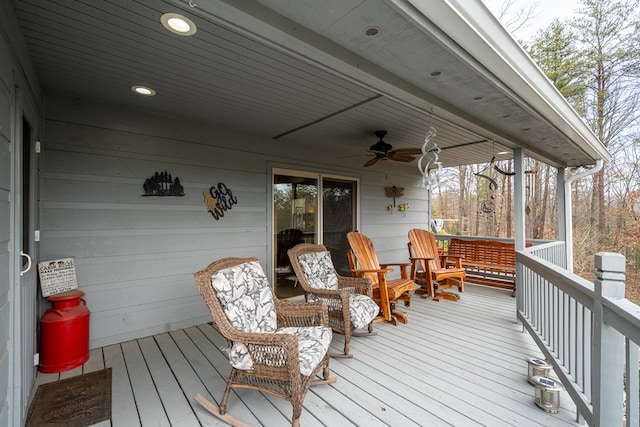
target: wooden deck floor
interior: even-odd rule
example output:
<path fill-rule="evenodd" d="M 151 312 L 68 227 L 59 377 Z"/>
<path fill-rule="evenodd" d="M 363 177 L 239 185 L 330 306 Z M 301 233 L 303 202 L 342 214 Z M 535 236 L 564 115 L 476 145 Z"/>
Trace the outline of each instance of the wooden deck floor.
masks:
<path fill-rule="evenodd" d="M 312 387 L 306 396 L 301 421 L 302 426 L 520 426 L 575 426 L 575 407 L 565 392 L 561 397 L 562 410 L 554 415 L 542 411 L 533 403 L 534 389 L 526 380 L 526 356 L 542 356 L 532 341 L 515 322 L 515 301 L 508 292 L 469 285 L 459 302 L 437 302 L 414 297 L 407 325 L 376 324 L 377 336 L 352 338 L 351 348 L 355 359 L 331 359 L 331 369 L 338 378 L 336 384 Z M 226 355 L 220 349 L 226 343 L 211 325 L 205 324 L 194 327 L 92 350 L 90 360 L 82 367 L 59 374 L 38 374 L 37 385 L 108 367 L 113 367 L 112 426 L 201 426 L 224 425 L 200 407 L 192 398 L 198 392 L 215 401 L 221 397 L 229 370 Z M 230 397 L 228 412 L 252 425 L 284 426 L 290 423 L 291 408 L 288 403 L 272 396 L 249 390 L 239 390 Z M 342 349 L 343 337 L 334 333 L 333 348 L 337 353 Z"/>

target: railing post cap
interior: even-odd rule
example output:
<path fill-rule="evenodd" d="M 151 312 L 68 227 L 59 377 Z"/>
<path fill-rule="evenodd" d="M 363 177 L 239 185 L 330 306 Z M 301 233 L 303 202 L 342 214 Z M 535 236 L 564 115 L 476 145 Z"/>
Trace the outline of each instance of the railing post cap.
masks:
<path fill-rule="evenodd" d="M 626 258 L 622 254 L 610 252 L 599 252 L 595 254 L 594 265 L 597 270 L 606 271 L 625 272 Z"/>

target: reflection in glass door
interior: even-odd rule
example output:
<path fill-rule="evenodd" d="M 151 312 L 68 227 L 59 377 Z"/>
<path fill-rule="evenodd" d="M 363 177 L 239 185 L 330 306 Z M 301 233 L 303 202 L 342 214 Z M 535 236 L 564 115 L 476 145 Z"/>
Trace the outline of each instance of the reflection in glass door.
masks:
<path fill-rule="evenodd" d="M 318 178 L 314 176 L 298 176 L 274 174 L 273 195 L 274 241 L 276 246 L 274 256 L 274 276 L 276 295 L 281 299 L 303 294 L 302 290 L 297 285 L 297 279 L 292 270 L 287 251 L 299 243 L 317 243 L 318 213 Z"/>
<path fill-rule="evenodd" d="M 356 195 L 357 181 L 349 178 L 323 176 L 319 174 L 288 170 L 274 170 L 273 181 L 273 219 L 274 243 L 273 258 L 275 291 L 278 298 L 287 298 L 304 294 L 297 284 L 297 279 L 292 270 L 287 251 L 294 246 L 302 242 L 324 244 L 331 253 L 334 264 L 339 274 L 351 276 L 346 253 L 348 248 L 346 233 L 356 228 Z"/>
<path fill-rule="evenodd" d="M 347 256 L 349 246 L 346 237 L 348 232 L 356 229 L 356 191 L 357 181 L 325 177 L 322 180 L 322 215 L 323 219 L 322 242 L 330 252 L 334 266 L 339 275 L 350 277 L 351 272 Z"/>

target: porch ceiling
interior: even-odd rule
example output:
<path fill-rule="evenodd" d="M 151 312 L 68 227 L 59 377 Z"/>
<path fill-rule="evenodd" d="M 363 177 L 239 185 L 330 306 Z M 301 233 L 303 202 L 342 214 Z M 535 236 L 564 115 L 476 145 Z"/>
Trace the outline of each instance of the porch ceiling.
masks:
<path fill-rule="evenodd" d="M 387 141 L 397 147 L 420 147 L 428 127 L 433 124 L 438 133 L 435 141 L 443 150 L 440 157 L 445 166 L 486 162 L 495 153 L 521 145 L 527 154 L 561 167 L 592 164 L 599 153 L 573 134 L 530 105 L 487 70 L 481 67 L 453 40 L 449 40 L 430 20 L 418 21 L 410 2 L 395 0 L 293 0 L 193 1 L 171 0 L 116 0 L 102 1 L 48 0 L 14 0 L 16 14 L 44 91 L 97 98 L 135 108 L 203 121 L 222 128 L 238 129 L 273 138 L 273 142 L 308 147 L 311 155 L 318 150 L 330 150 L 337 157 L 363 155 L 376 140 L 374 130 L 388 130 Z M 190 17 L 199 26 L 196 35 L 184 38 L 164 30 L 159 17 L 165 12 L 179 12 Z M 158 91 L 155 97 L 141 97 L 130 90 L 131 85 L 146 85 Z M 363 30 L 371 25 L 381 28 L 380 36 L 368 38 Z M 510 152 L 498 159 L 512 157 Z"/>

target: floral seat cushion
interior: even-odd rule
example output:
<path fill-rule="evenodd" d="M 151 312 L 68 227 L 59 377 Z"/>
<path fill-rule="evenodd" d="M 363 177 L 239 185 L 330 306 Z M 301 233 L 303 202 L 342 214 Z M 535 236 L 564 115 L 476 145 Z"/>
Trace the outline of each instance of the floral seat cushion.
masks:
<path fill-rule="evenodd" d="M 359 329 L 366 328 L 369 324 L 379 313 L 379 307 L 373 299 L 365 295 L 355 294 L 349 294 L 349 303 L 351 322 L 355 329 Z"/>
<path fill-rule="evenodd" d="M 299 256 L 298 259 L 307 280 L 313 288 L 334 290 L 338 289 L 338 279 L 330 255 L 329 251 L 322 251 L 320 252 L 309 252 Z"/>
<path fill-rule="evenodd" d="M 310 252 L 300 255 L 298 259 L 307 280 L 313 288 L 334 290 L 338 289 L 338 279 L 328 250 L 320 252 Z M 349 307 L 351 322 L 356 329 L 364 328 L 378 315 L 379 309 L 378 305 L 368 296 L 351 293 L 349 296 Z M 333 311 L 342 310 L 341 304 L 334 299 L 328 299 L 312 295 L 308 296 L 309 301 L 320 301 L 324 303 Z"/>
<path fill-rule="evenodd" d="M 218 271 L 211 278 L 211 282 L 230 322 L 237 330 L 244 332 L 291 333 L 298 336 L 298 344 L 301 373 L 307 376 L 311 374 L 327 352 L 332 338 L 331 328 L 325 327 L 277 328 L 277 322 L 275 305 L 268 281 L 260 264 L 254 261 Z M 248 348 L 242 343 L 234 342 L 228 352 L 231 365 L 236 369 L 247 370 L 253 369 L 253 363 Z"/>

